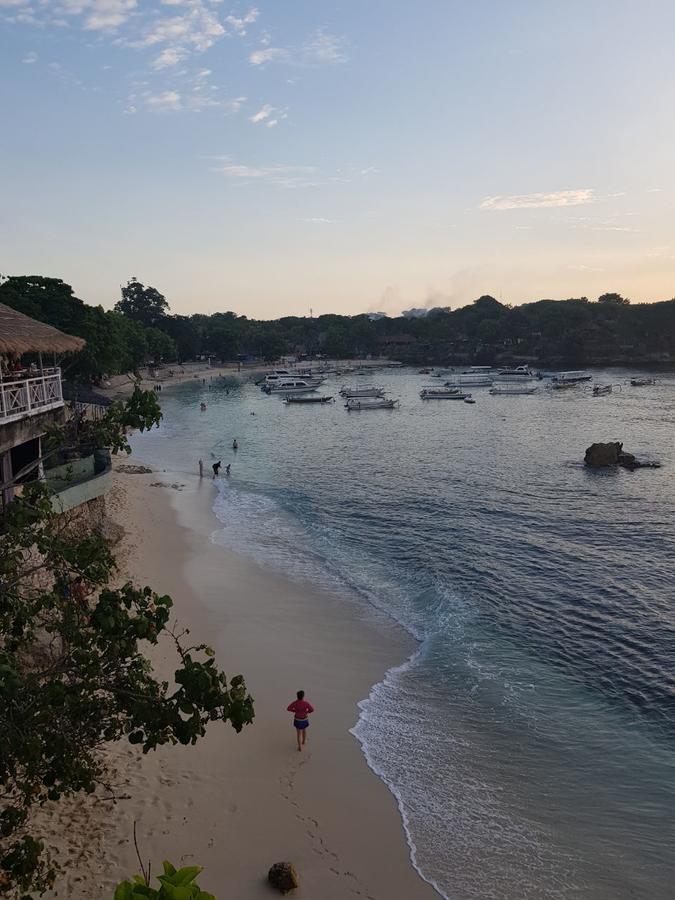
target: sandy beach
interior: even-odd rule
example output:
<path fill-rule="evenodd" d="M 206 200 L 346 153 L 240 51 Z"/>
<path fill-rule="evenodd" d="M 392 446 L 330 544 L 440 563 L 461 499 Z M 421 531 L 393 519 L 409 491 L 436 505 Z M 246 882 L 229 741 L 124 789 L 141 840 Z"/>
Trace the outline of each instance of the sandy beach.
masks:
<path fill-rule="evenodd" d="M 218 896 L 249 900 L 273 896 L 265 880 L 268 867 L 276 861 L 293 861 L 302 883 L 295 896 L 315 900 L 361 897 L 382 900 L 430 898 L 438 895 L 414 871 L 394 797 L 368 767 L 356 740 L 349 732 L 358 717 L 357 704 L 390 666 L 402 662 L 413 650 L 412 640 L 394 624 L 384 633 L 358 611 L 333 596 L 266 571 L 209 542 L 217 523 L 212 513 L 214 482 L 169 473 L 116 473 L 116 485 L 109 499 L 109 513 L 127 532 L 121 549 L 128 574 L 136 581 L 172 595 L 177 619 L 191 630 L 191 639 L 210 643 L 228 676 L 243 672 L 256 704 L 256 721 L 239 736 L 228 726 L 216 725 L 195 748 L 164 748 L 143 758 L 133 746 L 113 748 L 112 757 L 119 792 L 129 797 L 113 803 L 93 803 L 85 798 L 63 807 L 47 829 L 76 830 L 75 842 L 59 844 L 70 864 L 53 896 L 80 899 L 111 896 L 116 881 L 139 871 L 131 833 L 135 820 L 142 853 L 156 872 L 163 860 L 205 866 L 200 885 Z M 301 686 L 316 709 L 305 752 L 297 753 L 294 731 L 286 707 Z M 170 659 L 157 657 L 156 669 L 170 673 Z"/>

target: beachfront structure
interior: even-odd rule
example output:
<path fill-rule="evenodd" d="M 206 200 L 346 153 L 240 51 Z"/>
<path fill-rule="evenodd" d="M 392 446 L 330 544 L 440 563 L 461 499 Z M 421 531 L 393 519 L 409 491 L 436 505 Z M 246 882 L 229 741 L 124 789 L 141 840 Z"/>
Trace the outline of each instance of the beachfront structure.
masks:
<path fill-rule="evenodd" d="M 84 340 L 64 333 L 0 303 L 0 510 L 20 493 L 24 484 L 39 478 L 46 480 L 52 490 L 55 509 L 64 512 L 102 495 L 107 486 L 109 475 L 109 457 L 106 465 L 103 453 L 63 461 L 53 456 L 46 460 L 43 454 L 43 438 L 48 426 L 65 422 L 66 412 L 61 370 L 57 363 L 57 355 L 81 350 L 85 344 Z M 51 365 L 45 364 L 45 358 L 52 361 Z"/>

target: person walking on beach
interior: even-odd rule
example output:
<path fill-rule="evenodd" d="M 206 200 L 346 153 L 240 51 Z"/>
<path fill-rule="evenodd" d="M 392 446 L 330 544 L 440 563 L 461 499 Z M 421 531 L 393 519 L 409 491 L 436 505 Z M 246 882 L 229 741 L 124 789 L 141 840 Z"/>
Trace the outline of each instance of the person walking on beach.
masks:
<path fill-rule="evenodd" d="M 213 477 L 214 479 L 218 476 L 221 465 L 221 461 L 218 461 L 212 465 L 213 473 Z"/>
<path fill-rule="evenodd" d="M 198 466 L 199 464 L 199 475 L 200 479 L 203 478 L 203 460 L 199 458 Z"/>
<path fill-rule="evenodd" d="M 309 714 L 313 713 L 314 709 L 310 703 L 305 700 L 305 692 L 301 690 L 297 692 L 297 699 L 287 707 L 287 711 L 293 712 L 294 716 L 293 724 L 296 730 L 297 744 L 298 751 L 301 752 L 303 747 L 306 742 L 306 731 L 309 725 Z"/>

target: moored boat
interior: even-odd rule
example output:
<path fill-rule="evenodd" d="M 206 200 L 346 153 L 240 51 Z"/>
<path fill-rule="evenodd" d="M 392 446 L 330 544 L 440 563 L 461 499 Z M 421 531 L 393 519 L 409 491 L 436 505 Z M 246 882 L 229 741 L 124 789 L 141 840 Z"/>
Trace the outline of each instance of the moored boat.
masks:
<path fill-rule="evenodd" d="M 612 384 L 607 384 L 605 385 L 595 385 L 592 390 L 592 394 L 594 397 L 607 395 L 612 393 Z"/>
<path fill-rule="evenodd" d="M 303 379 L 286 379 L 276 383 L 268 384 L 263 387 L 263 391 L 269 394 L 288 394 L 295 393 L 297 394 L 314 392 L 317 389 L 318 385 L 307 381 Z"/>
<path fill-rule="evenodd" d="M 564 371 L 556 373 L 553 377 L 552 381 L 556 384 L 569 384 L 585 382 L 592 380 L 592 375 L 582 370 L 575 370 L 573 371 Z"/>
<path fill-rule="evenodd" d="M 383 397 L 366 397 L 364 398 L 351 398 L 346 401 L 345 408 L 349 411 L 357 411 L 375 409 L 392 409 L 398 406 L 399 400 L 387 399 Z"/>
<path fill-rule="evenodd" d="M 538 391 L 538 386 L 526 383 L 510 382 L 501 383 L 495 382 L 488 392 L 493 395 L 532 395 Z"/>
<path fill-rule="evenodd" d="M 630 379 L 631 386 L 647 386 L 656 384 L 656 379 L 651 378 L 647 377 L 635 377 Z"/>
<path fill-rule="evenodd" d="M 490 386 L 494 380 L 494 376 L 485 372 L 466 372 L 460 374 L 450 375 L 445 383 L 445 387 L 483 386 Z"/>
<path fill-rule="evenodd" d="M 423 400 L 431 400 L 436 399 L 441 400 L 445 399 L 452 400 L 463 400 L 472 396 L 471 395 L 461 391 L 457 388 L 445 388 L 425 388 L 420 391 L 420 398 Z"/>
<path fill-rule="evenodd" d="M 321 396 L 299 395 L 290 395 L 285 397 L 285 402 L 288 404 L 326 404 L 334 401 L 333 396 Z"/>
<path fill-rule="evenodd" d="M 340 390 L 340 394 L 347 399 L 352 398 L 369 397 L 380 398 L 384 397 L 384 389 L 378 386 L 362 385 L 358 385 L 351 387 L 345 387 Z"/>

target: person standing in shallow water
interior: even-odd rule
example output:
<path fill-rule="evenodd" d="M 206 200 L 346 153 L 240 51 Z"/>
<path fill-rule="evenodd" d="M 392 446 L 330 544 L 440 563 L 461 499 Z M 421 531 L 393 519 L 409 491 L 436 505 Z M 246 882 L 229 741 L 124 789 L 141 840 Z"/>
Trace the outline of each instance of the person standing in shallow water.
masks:
<path fill-rule="evenodd" d="M 309 725 L 309 714 L 313 713 L 314 709 L 310 703 L 305 700 L 305 692 L 301 690 L 297 692 L 297 699 L 287 707 L 287 711 L 293 712 L 294 716 L 293 724 L 296 730 L 297 744 L 298 751 L 301 752 L 306 742 L 307 729 Z"/>

